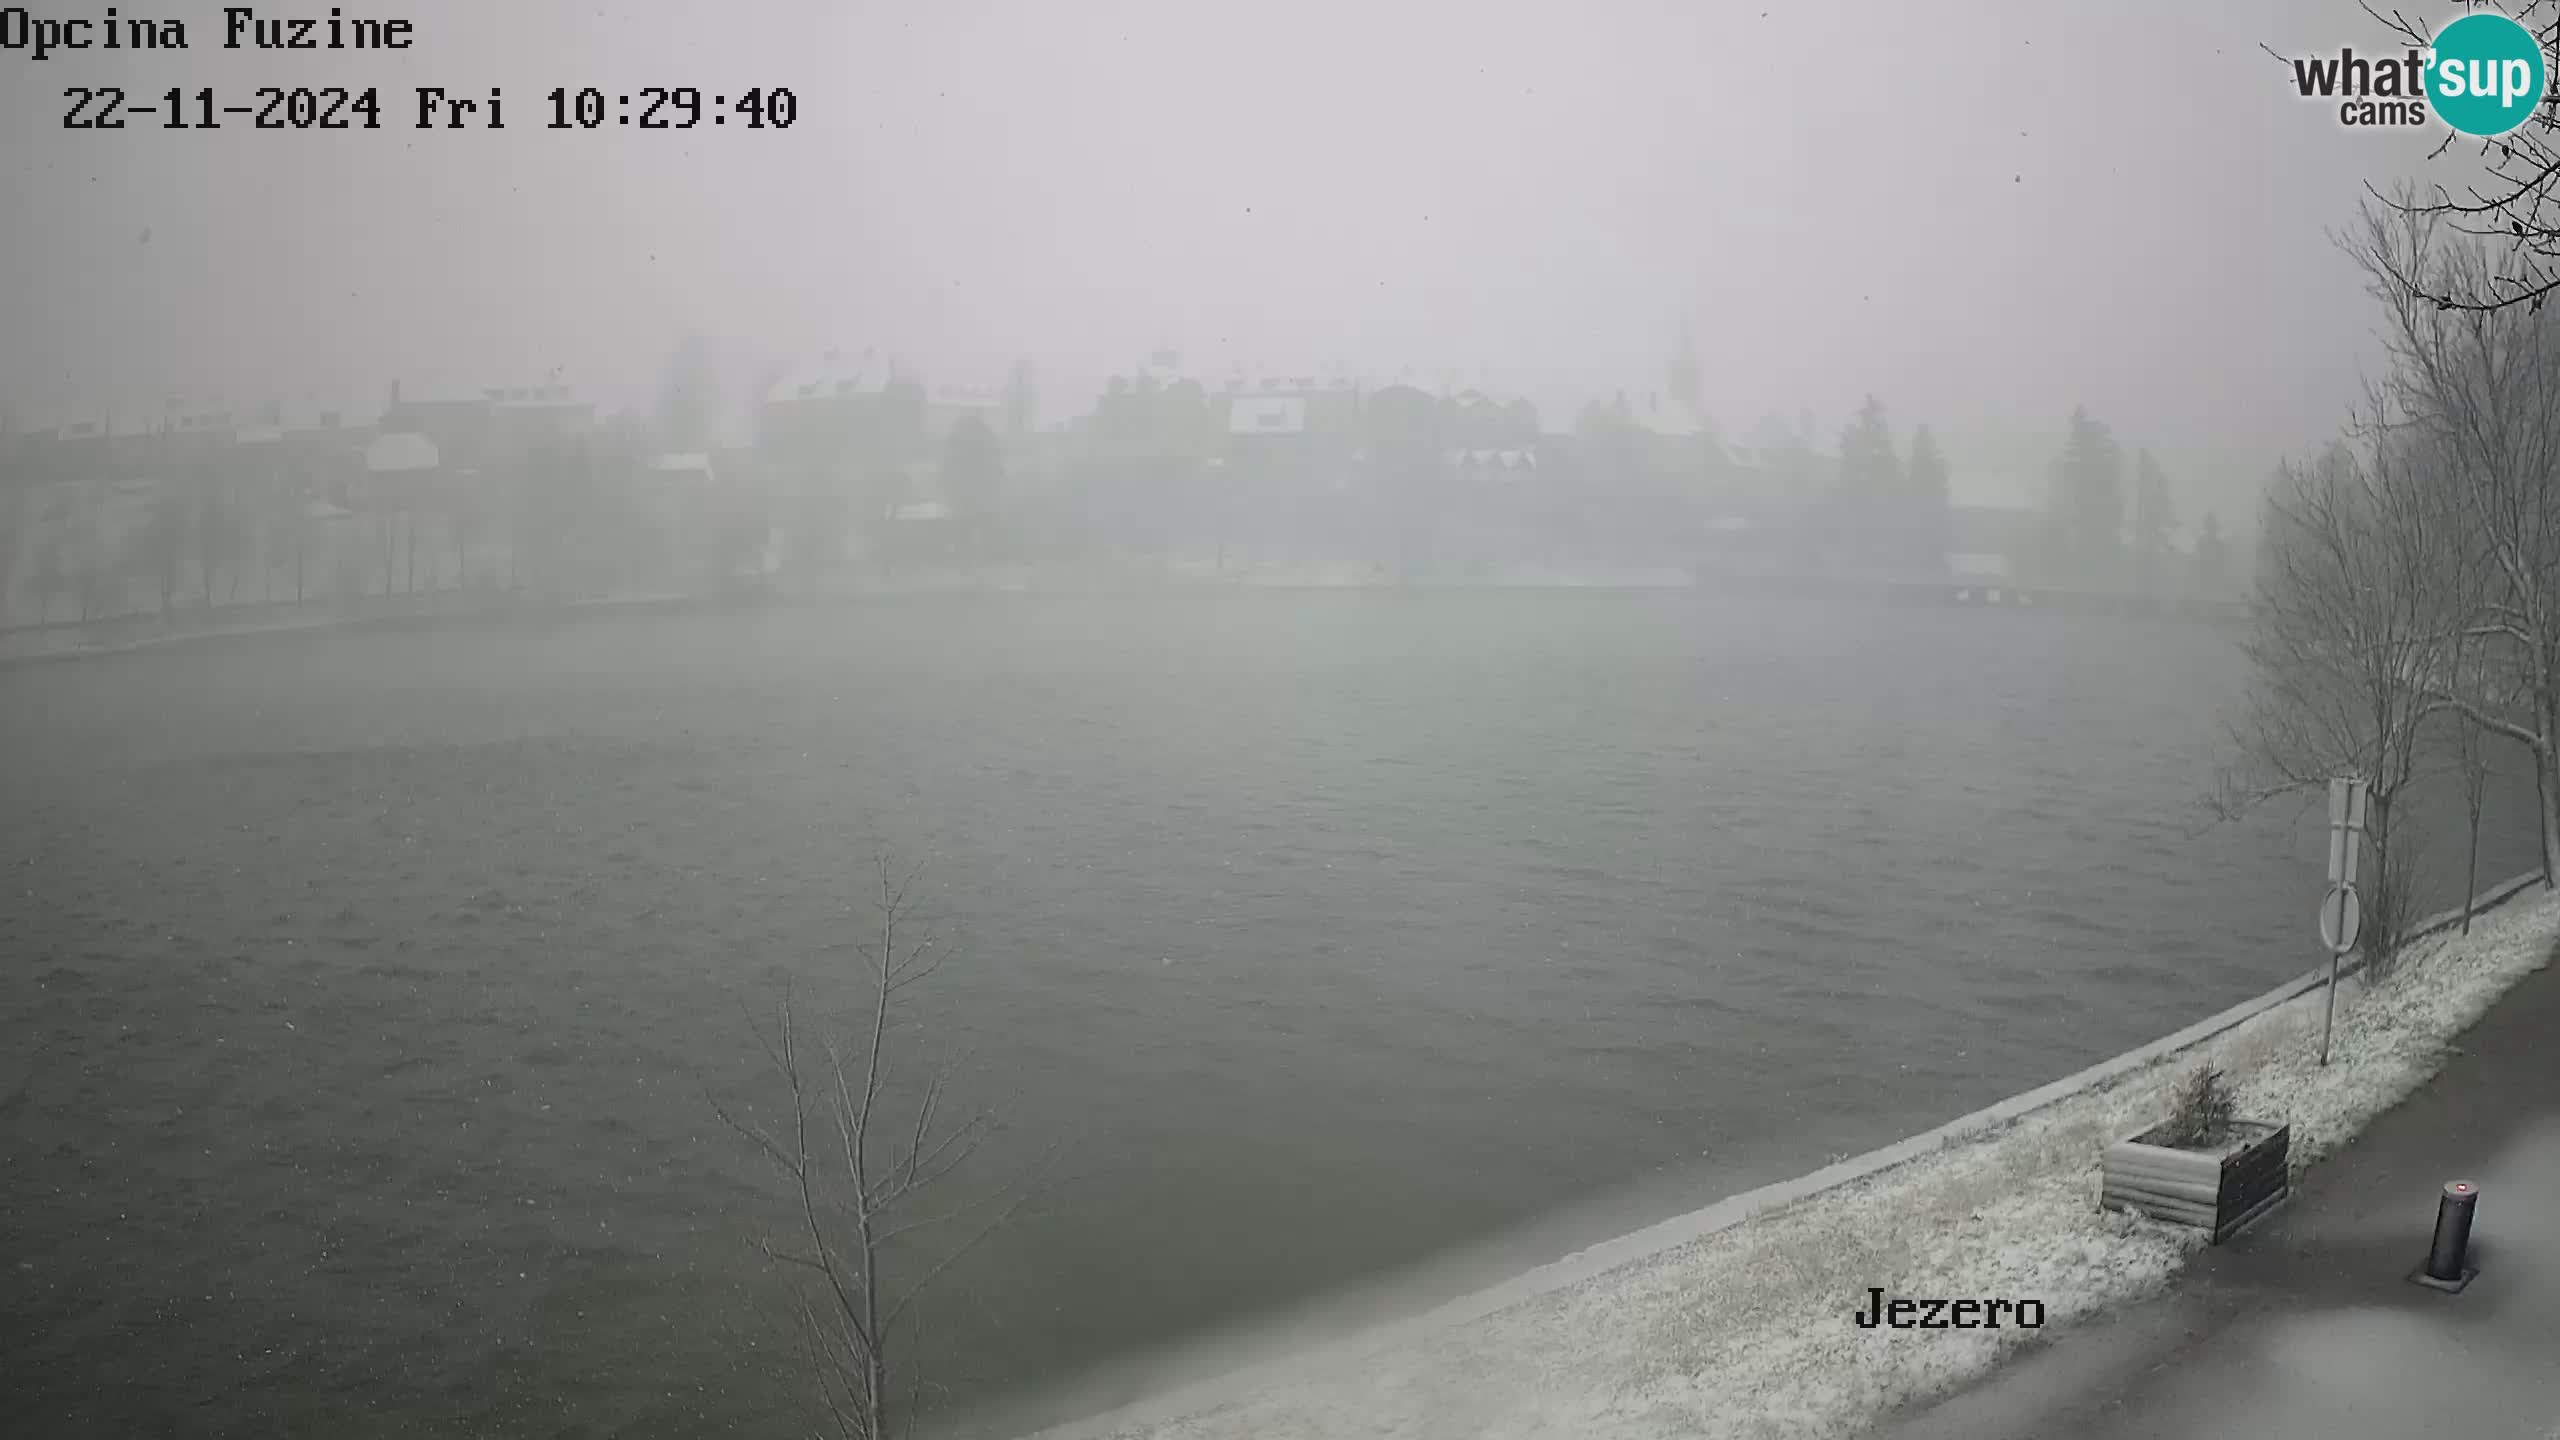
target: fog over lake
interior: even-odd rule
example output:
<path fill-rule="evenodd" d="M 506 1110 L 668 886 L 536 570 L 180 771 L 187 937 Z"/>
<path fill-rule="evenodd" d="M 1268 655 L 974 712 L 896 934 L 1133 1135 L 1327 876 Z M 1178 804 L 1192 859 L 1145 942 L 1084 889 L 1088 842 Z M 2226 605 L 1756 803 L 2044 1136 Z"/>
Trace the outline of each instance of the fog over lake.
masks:
<path fill-rule="evenodd" d="M 1179 1384 L 1474 1296 L 1500 1328 L 1430 1335 L 1448 1374 L 1380 1362 L 1426 1429 L 1651 1440 L 1694 1419 L 1840 1433 L 1992 1365 L 1841 1320 L 1861 1295 L 2094 1314 L 2172 1258 L 2081 1173 L 2121 1117 L 2085 1113 L 1974 1177 L 2039 1218 L 1921 1198 L 1922 1241 L 1809 1204 L 1772 1219 L 1755 1189 L 1869 1171 L 1847 1164 L 2180 1031 L 2311 970 L 2323 900 L 2365 921 L 2340 952 L 2387 979 L 2413 920 L 2560 857 L 2560 375 L 2560 116 L 2528 78 L 2560 74 L 2560 22 L 2473 14 L 2432 71 L 2422 24 L 2342 0 L 2226 5 L 1513 3 L 548 0 L 47 0 L 0 7 L 0 1278 L 0 1430 L 49 1436 L 1004 1439 L 1198 1398 Z M 2183 1090 L 2156 1224 L 2254 1218 L 2278 1149 L 2220 1165 L 2227 1094 Z M 1527 1279 L 1750 1210 L 1692 1270 L 1618 1265 L 1565 1354 Z M 2332 1150 L 2339 1115 L 2237 1072 L 2224 1078 L 2297 1169 Z M 2330 787 L 2369 804 L 2352 895 L 2326 880 Z M 1400 1430 L 1357 1380 L 1296 1433 Z M 1761 1264 L 1798 1222 L 1824 1266 Z M 1172 1411 L 1140 1440 L 1216 1440 Z"/>
<path fill-rule="evenodd" d="M 1906 1135 L 2197 1019 L 2314 964 L 2318 836 L 2276 817 L 2207 829 L 2199 802 L 2245 670 L 2228 633 L 2198 624 L 1658 590 L 931 597 L 743 612 L 348 629 L 0 672 L 0 741 L 12 763 L 0 1019 L 12 1036 L 6 1208 L 18 1270 L 3 1308 L 24 1413 L 50 1434 L 126 1434 L 205 1394 L 223 1430 L 464 1426 L 481 1434 L 766 1432 L 787 1422 L 769 1280 L 749 1238 L 790 1211 L 703 1096 L 773 1103 L 745 1010 L 767 1018 L 785 983 L 823 1010 L 867 921 L 866 865 L 881 846 L 924 864 L 926 910 L 960 948 L 926 992 L 919 1043 L 973 1056 L 963 1084 L 1005 1102 L 1004 1159 L 1072 1137 L 1043 1203 L 975 1253 L 933 1318 L 946 1378 L 981 1400 L 1565 1211 L 1632 1223 Z M 2499 799 L 2484 874 L 2530 864 L 2530 805 Z M 1549 1259 L 1600 1220 L 1501 1252 Z"/>

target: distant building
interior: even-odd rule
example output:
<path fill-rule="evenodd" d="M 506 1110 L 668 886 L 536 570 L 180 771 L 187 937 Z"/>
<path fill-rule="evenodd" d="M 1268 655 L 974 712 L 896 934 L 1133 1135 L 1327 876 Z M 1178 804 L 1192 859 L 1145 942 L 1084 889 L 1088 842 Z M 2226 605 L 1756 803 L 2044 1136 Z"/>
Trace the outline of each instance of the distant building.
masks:
<path fill-rule="evenodd" d="M 1307 433 L 1307 409 L 1305 397 L 1293 394 L 1280 395 L 1243 395 L 1232 397 L 1228 400 L 1226 432 L 1230 438 L 1273 436 L 1296 438 Z"/>
<path fill-rule="evenodd" d="M 1452 474 L 1463 482 L 1475 484 L 1514 483 L 1532 478 L 1539 467 L 1537 450 L 1532 447 L 1451 449 L 1443 451 L 1443 462 Z"/>
<path fill-rule="evenodd" d="M 1650 435 L 1664 439 L 1685 440 L 1704 436 L 1709 432 L 1703 420 L 1688 408 L 1657 390 L 1648 390 L 1633 396 L 1622 393 L 1616 398 L 1619 407 L 1632 423 Z"/>
<path fill-rule="evenodd" d="M 704 453 L 666 453 L 651 457 L 644 468 L 651 474 L 662 477 L 670 484 L 706 488 L 716 487 L 719 482 L 718 470 L 711 455 Z"/>
<path fill-rule="evenodd" d="M 2035 537 L 2036 512 L 2018 508 L 1954 504 L 1947 509 L 1947 573 L 1960 580 L 2017 582 L 2024 576 Z"/>
<path fill-rule="evenodd" d="M 1525 400 L 1497 398 L 1478 389 L 1463 389 L 1443 399 L 1443 436 L 1450 444 L 1469 449 L 1535 448 L 1541 434 L 1536 409 Z"/>
<path fill-rule="evenodd" d="M 867 351 L 855 358 L 834 352 L 782 374 L 766 388 L 759 409 L 756 444 L 765 478 L 778 494 L 808 501 L 841 502 L 858 492 L 901 490 L 908 467 L 929 460 L 937 410 L 919 382 L 896 375 L 886 363 Z M 959 393 L 946 392 L 941 413 L 948 421 L 966 408 Z"/>
<path fill-rule="evenodd" d="M 769 410 L 802 405 L 828 405 L 883 392 L 891 373 L 867 351 L 855 358 L 831 350 L 815 361 L 804 363 L 777 376 L 766 388 L 760 402 Z"/>
<path fill-rule="evenodd" d="M 441 455 L 434 443 L 424 435 L 408 432 L 392 432 L 376 436 L 365 448 L 365 470 L 370 475 L 408 474 L 435 471 L 441 464 Z"/>
<path fill-rule="evenodd" d="M 1139 367 L 1136 374 L 1108 379 L 1092 413 L 1075 426 L 1085 461 L 1109 471 L 1194 469 L 1224 452 L 1224 414 L 1198 381 L 1170 368 L 1171 354 L 1160 351 L 1155 360 L 1165 363 Z"/>
<path fill-rule="evenodd" d="M 555 376 L 540 384 L 490 388 L 483 392 L 487 402 L 492 443 L 498 446 L 521 445 L 541 440 L 564 440 L 587 435 L 599 428 L 595 404 Z"/>
<path fill-rule="evenodd" d="M 390 386 L 376 429 L 377 434 L 402 434 L 423 437 L 435 448 L 439 466 L 478 475 L 489 464 L 492 441 L 491 400 L 480 390 L 424 388 L 394 380 Z"/>
<path fill-rule="evenodd" d="M 1249 381 L 1240 377 L 1228 380 L 1210 401 L 1223 422 L 1219 427 L 1229 438 L 1284 435 L 1300 437 L 1307 449 L 1349 453 L 1357 449 L 1365 400 L 1365 388 L 1347 377 L 1325 380 L 1313 375 Z"/>
<path fill-rule="evenodd" d="M 1363 450 L 1362 395 L 1347 379 L 1328 386 L 1309 376 L 1292 380 L 1266 380 L 1251 388 L 1237 381 L 1211 400 L 1212 413 L 1223 420 L 1218 427 L 1224 464 L 1268 498 L 1338 492 L 1348 488 L 1355 459 Z"/>
<path fill-rule="evenodd" d="M 955 427 L 970 419 L 986 425 L 1002 441 L 1012 429 L 1009 417 L 1012 407 L 1004 386 L 946 382 L 926 386 L 925 420 L 928 439 L 937 454 Z"/>
<path fill-rule="evenodd" d="M 1304 376 L 1253 381 L 1230 379 L 1208 402 L 1226 462 L 1280 486 L 1309 491 L 1339 490 L 1348 485 L 1350 469 L 1365 443 L 1364 389 L 1351 379 Z"/>

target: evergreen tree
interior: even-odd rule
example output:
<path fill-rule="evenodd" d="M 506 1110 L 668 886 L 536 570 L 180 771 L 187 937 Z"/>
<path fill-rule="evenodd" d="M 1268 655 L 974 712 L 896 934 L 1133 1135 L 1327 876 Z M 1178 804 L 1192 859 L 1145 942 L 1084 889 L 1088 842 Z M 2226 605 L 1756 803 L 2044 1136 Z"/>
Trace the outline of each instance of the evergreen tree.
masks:
<path fill-rule="evenodd" d="M 2132 532 L 2136 586 L 2143 595 L 2158 595 L 2167 588 L 2170 533 L 2175 524 L 2174 507 L 2165 478 L 2149 451 L 2143 450 L 2137 454 L 2132 515 Z"/>
<path fill-rule="evenodd" d="M 2217 513 L 2208 510 L 2201 523 L 2195 549 L 2195 561 L 2190 583 L 2194 593 L 2202 599 L 2222 599 L 2228 596 L 2231 584 L 2230 565 L 2230 543 L 2223 534 Z"/>
<path fill-rule="evenodd" d="M 1886 558 L 1895 546 L 1896 510 L 1902 486 L 1902 472 L 1883 403 L 1870 394 L 1840 438 L 1838 479 L 1833 498 L 1832 538 L 1845 545 L 1858 562 L 1870 564 Z"/>
<path fill-rule="evenodd" d="M 1773 473 L 1792 481 L 1799 480 L 1809 472 L 1810 466 L 1799 462 L 1811 452 L 1809 444 L 1790 422 L 1773 413 L 1763 417 L 1754 428 L 1752 444 L 1761 452 L 1764 465 Z"/>
<path fill-rule="evenodd" d="M 1526 399 L 1517 399 L 1504 407 L 1502 419 L 1504 442 L 1512 446 L 1535 447 L 1541 433 L 1540 423 L 1534 405 Z"/>
<path fill-rule="evenodd" d="M 971 415 L 955 423 L 947 438 L 939 469 L 939 486 L 942 497 L 962 517 L 973 523 L 982 521 L 996 506 L 1004 478 L 1004 462 L 1000 443 L 993 429 L 982 419 Z"/>
<path fill-rule="evenodd" d="M 1855 513 L 1874 515 L 1884 510 L 1900 487 L 1901 468 L 1883 403 L 1871 394 L 1841 435 L 1840 446 L 1840 488 Z"/>
<path fill-rule="evenodd" d="M 1417 388 L 1399 385 L 1381 390 L 1368 398 L 1365 417 L 1367 457 L 1376 508 L 1377 536 L 1372 542 L 1376 562 L 1400 578 L 1415 574 L 1428 564 L 1436 543 L 1445 502 L 1442 453 L 1446 440 L 1447 416 L 1441 403 Z"/>
<path fill-rule="evenodd" d="M 1908 556 L 1916 567 L 1932 572 L 1943 571 L 1951 538 L 1950 512 L 1951 488 L 1947 462 L 1928 426 L 1921 425 L 1912 440 L 1904 487 Z"/>
<path fill-rule="evenodd" d="M 1821 461 L 1812 444 L 1809 415 L 1803 429 L 1773 411 L 1763 416 L 1752 431 L 1752 443 L 1759 453 L 1759 469 L 1779 509 L 1772 516 L 1786 553 L 1786 562 L 1799 569 L 1811 569 L 1820 563 L 1825 514 L 1824 498 L 1820 493 Z"/>
<path fill-rule="evenodd" d="M 861 516 L 858 530 L 868 535 L 879 535 L 893 509 L 909 500 L 909 468 L 931 458 L 927 397 L 921 382 L 902 375 L 887 382 L 866 409 L 855 444 Z"/>
<path fill-rule="evenodd" d="M 1000 502 L 1005 475 L 1002 445 L 994 429 L 983 419 L 971 415 L 955 423 L 946 440 L 938 475 L 940 494 L 964 525 L 973 561 L 985 558 L 988 525 Z"/>
<path fill-rule="evenodd" d="M 2123 555 L 2124 493 L 2121 450 L 2111 428 L 2090 416 L 2084 406 L 2073 411 L 2068 437 L 2056 467 L 2054 507 L 2066 543 L 2072 578 L 2085 585 L 2109 589 L 2120 582 Z"/>
<path fill-rule="evenodd" d="M 1034 369 L 1030 361 L 1025 358 L 1016 360 L 1009 374 L 1004 393 L 1006 438 L 1018 443 L 1030 435 L 1036 422 L 1037 406 L 1037 387 Z"/>
<path fill-rule="evenodd" d="M 1641 481 L 1643 430 L 1632 417 L 1623 392 L 1611 402 L 1593 402 L 1585 406 L 1575 425 L 1577 470 L 1584 484 L 1604 493 L 1623 494 L 1635 490 Z"/>

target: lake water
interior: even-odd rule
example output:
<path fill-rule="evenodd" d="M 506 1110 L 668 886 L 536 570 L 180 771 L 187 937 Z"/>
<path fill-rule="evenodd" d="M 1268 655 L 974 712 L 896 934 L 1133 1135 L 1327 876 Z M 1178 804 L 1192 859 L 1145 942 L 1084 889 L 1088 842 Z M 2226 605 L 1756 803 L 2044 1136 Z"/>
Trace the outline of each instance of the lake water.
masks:
<path fill-rule="evenodd" d="M 994 1179 L 1063 1141 L 1036 1208 L 953 1270 L 927 1309 L 937 1381 L 962 1402 L 1004 1396 L 1556 1214 L 1633 1224 L 1893 1140 L 2153 1038 L 2310 967 L 2321 848 L 2295 810 L 2210 828 L 2199 805 L 2246 671 L 2227 633 L 2164 622 L 1624 590 L 925 597 L 843 606 L 336 630 L 0 671 L 0 1111 L 9 1144 L 0 1203 L 0 1374 L 26 1433 L 656 1435 L 793 1434 L 795 1339 L 753 1240 L 790 1219 L 776 1179 L 713 1114 L 708 1095 L 770 1115 L 777 1091 L 750 1027 L 790 986 L 807 1017 L 845 1014 L 876 851 L 922 864 L 925 908 L 956 954 L 919 996 L 904 1054 L 967 1057 L 962 1097 L 1002 1102 L 1008 1127 L 982 1159 Z M 2531 864 L 2530 787 L 2493 800 L 2484 878 Z M 2456 829 L 2430 821 L 2431 902 L 2451 900 Z M 1574 1237 L 1531 1230 L 1502 1254 L 1523 1263 Z"/>

